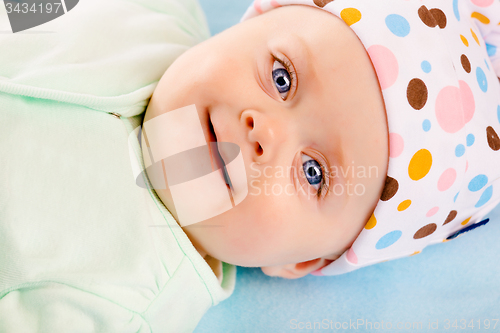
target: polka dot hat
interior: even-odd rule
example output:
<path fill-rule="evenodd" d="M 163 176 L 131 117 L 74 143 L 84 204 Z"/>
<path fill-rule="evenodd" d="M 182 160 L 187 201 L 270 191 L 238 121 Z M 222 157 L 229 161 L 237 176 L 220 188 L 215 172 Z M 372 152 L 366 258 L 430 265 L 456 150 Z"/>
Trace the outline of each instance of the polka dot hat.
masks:
<path fill-rule="evenodd" d="M 384 98 L 388 120 L 390 151 L 388 171 L 384 190 L 373 214 L 350 248 L 340 258 L 313 274 L 317 275 L 337 275 L 379 262 L 417 254 L 428 245 L 446 241 L 486 223 L 485 215 L 500 202 L 500 86 L 497 76 L 500 71 L 500 16 L 500 0 L 442 0 L 438 1 L 418 0 L 256 0 L 243 16 L 245 20 L 284 5 L 300 4 L 323 9 L 341 18 L 357 35 L 363 44 L 374 66 Z"/>

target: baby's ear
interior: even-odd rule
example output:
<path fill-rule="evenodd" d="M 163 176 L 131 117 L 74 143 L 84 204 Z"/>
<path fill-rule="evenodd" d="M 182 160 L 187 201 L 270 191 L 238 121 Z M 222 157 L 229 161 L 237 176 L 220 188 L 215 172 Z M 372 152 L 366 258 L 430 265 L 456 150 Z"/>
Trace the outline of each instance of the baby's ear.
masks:
<path fill-rule="evenodd" d="M 292 264 L 273 266 L 261 267 L 262 272 L 269 276 L 276 276 L 289 279 L 294 279 L 302 277 L 333 262 L 334 260 L 322 258 L 315 259 L 303 262 Z"/>

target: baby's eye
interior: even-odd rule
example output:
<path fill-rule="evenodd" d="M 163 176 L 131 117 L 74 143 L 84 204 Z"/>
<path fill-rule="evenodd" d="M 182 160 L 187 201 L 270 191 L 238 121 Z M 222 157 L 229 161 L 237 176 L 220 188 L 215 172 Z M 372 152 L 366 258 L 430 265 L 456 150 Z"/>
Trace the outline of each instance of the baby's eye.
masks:
<path fill-rule="evenodd" d="M 281 63 L 279 61 L 275 60 L 273 65 L 272 78 L 279 93 L 283 100 L 287 98 L 292 86 L 292 79 L 288 69 Z"/>
<path fill-rule="evenodd" d="M 302 159 L 303 164 L 302 165 L 305 176 L 309 184 L 313 186 L 316 190 L 320 190 L 320 186 L 323 182 L 323 173 L 322 169 L 321 164 L 307 155 L 303 154 Z"/>

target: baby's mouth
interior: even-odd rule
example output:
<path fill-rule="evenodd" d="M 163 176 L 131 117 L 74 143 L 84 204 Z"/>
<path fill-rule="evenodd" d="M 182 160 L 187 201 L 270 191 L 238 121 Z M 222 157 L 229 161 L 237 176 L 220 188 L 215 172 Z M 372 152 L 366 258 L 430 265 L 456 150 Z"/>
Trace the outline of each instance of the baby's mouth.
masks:
<path fill-rule="evenodd" d="M 210 140 L 209 144 L 209 148 L 212 158 L 215 163 L 216 169 L 220 169 L 224 180 L 229 191 L 231 191 L 233 187 L 228 173 L 226 167 L 226 165 L 220 153 L 218 145 L 217 136 L 214 129 L 211 119 L 210 114 L 208 114 L 208 118 L 209 140 Z"/>

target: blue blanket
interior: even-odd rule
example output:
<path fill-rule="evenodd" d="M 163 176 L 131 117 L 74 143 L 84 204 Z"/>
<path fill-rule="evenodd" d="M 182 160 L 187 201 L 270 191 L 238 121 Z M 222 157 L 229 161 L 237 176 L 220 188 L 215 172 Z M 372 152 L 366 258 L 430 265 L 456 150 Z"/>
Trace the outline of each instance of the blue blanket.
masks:
<path fill-rule="evenodd" d="M 208 311 L 196 329 L 195 333 L 214 332 L 244 332 L 349 331 L 466 332 L 500 332 L 500 205 L 488 215 L 490 222 L 446 243 L 430 246 L 417 255 L 364 268 L 341 276 L 327 277 L 308 276 L 297 280 L 266 277 L 258 268 L 238 268 L 236 290 L 230 298 Z M 199 0 L 206 12 L 211 31 L 215 34 L 238 22 L 250 2 L 246 0 Z"/>

